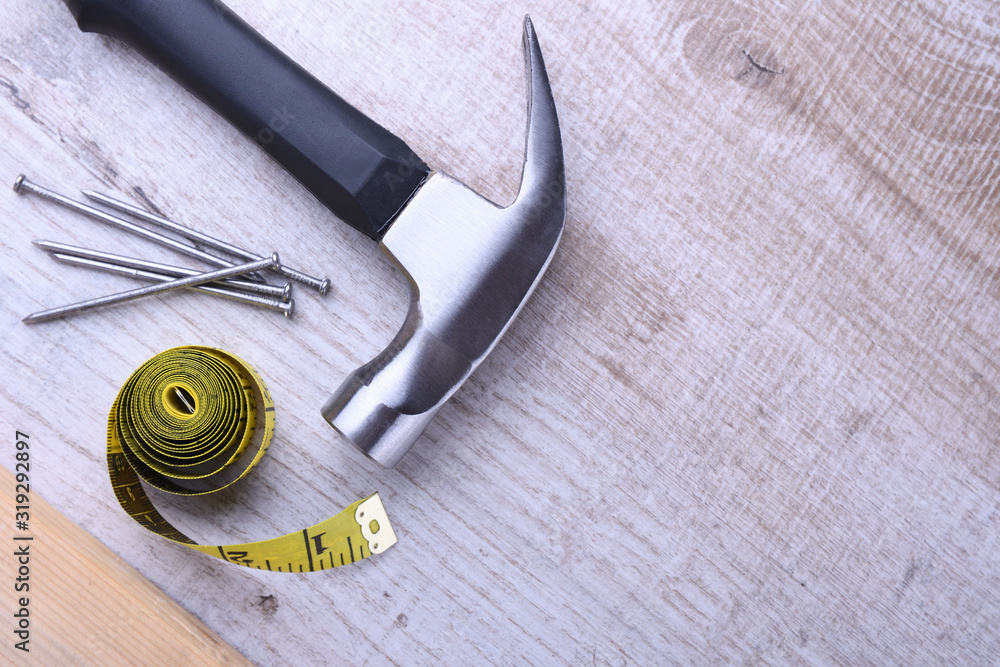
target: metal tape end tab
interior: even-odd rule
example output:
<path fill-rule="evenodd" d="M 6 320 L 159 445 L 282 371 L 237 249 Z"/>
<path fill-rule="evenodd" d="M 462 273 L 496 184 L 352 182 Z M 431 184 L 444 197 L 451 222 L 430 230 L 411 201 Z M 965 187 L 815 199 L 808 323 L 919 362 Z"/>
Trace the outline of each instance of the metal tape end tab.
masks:
<path fill-rule="evenodd" d="M 360 527 L 363 536 L 368 542 L 368 548 L 372 554 L 379 554 L 397 543 L 397 538 L 392 528 L 378 493 L 376 493 L 360 503 L 355 512 L 355 519 Z"/>

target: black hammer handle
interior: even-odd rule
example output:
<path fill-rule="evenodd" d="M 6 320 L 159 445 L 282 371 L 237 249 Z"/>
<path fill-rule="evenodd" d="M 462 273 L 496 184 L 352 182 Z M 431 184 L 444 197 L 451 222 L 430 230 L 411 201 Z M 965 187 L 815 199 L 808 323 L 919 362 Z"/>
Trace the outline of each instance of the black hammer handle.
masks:
<path fill-rule="evenodd" d="M 400 139 L 358 111 L 273 46 L 224 5 L 215 0 L 64 0 L 83 31 L 103 33 L 126 42 L 195 94 L 262 147 L 343 220 L 377 241 L 428 173 L 428 167 Z"/>

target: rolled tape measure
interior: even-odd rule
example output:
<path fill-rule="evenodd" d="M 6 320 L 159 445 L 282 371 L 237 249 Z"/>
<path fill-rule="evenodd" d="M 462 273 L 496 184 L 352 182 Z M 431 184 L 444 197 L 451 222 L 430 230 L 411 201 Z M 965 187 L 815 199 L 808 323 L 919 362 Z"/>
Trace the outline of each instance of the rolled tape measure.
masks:
<path fill-rule="evenodd" d="M 115 399 L 109 416 L 107 461 L 112 487 L 121 507 L 140 525 L 164 538 L 228 562 L 252 568 L 285 572 L 310 572 L 339 567 L 385 551 L 397 541 L 378 494 L 355 502 L 338 514 L 311 527 L 273 539 L 245 544 L 201 545 L 179 531 L 158 512 L 147 495 L 142 482 L 166 492 L 181 495 L 201 495 L 227 488 L 247 475 L 266 453 L 275 429 L 275 406 L 260 375 L 248 364 L 230 353 L 209 347 L 185 346 L 165 351 L 148 360 L 132 374 Z"/>

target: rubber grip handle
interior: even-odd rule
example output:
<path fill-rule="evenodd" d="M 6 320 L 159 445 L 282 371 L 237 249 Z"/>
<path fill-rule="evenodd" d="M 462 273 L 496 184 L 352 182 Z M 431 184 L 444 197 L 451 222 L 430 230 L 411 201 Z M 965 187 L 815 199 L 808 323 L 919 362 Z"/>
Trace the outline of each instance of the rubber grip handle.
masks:
<path fill-rule="evenodd" d="M 263 148 L 339 217 L 374 240 L 380 240 L 401 208 L 429 173 L 427 165 L 400 139 L 361 113 L 272 45 L 224 5 L 216 0 L 65 0 L 82 31 L 106 34 L 130 45 L 213 108 Z"/>

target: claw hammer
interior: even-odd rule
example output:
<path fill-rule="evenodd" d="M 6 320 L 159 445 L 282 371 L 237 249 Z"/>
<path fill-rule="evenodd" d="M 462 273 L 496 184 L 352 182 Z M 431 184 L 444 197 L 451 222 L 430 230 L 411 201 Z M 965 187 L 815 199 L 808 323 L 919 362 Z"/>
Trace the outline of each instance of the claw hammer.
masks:
<path fill-rule="evenodd" d="M 64 0 L 83 31 L 107 34 L 129 44 L 258 143 L 342 220 L 374 240 L 407 277 L 411 289 L 408 315 L 396 336 L 380 354 L 349 376 L 323 406 L 322 415 L 333 427 L 383 466 L 394 467 L 440 409 L 496 345 L 528 299 L 550 263 L 561 236 L 566 212 L 562 143 L 555 106 L 542 55 L 531 21 L 525 17 L 523 34 L 528 90 L 528 122 L 524 165 L 519 192 L 511 205 L 499 207 L 443 171 L 432 170 L 400 139 L 357 110 L 277 49 L 218 0 Z M 282 123 L 273 123 L 278 110 L 288 110 Z"/>

